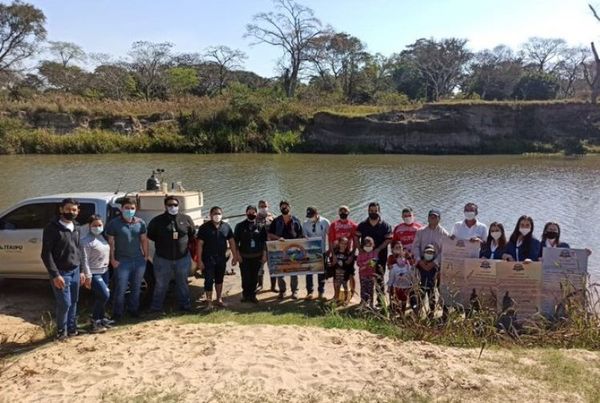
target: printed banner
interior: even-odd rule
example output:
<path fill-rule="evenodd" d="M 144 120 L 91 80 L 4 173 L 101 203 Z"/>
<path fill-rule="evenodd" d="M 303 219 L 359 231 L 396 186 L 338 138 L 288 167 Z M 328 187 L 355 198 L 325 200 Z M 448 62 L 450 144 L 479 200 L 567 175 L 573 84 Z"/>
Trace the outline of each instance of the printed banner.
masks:
<path fill-rule="evenodd" d="M 464 284 L 462 288 L 462 305 L 475 308 L 476 309 L 487 308 L 496 310 L 497 304 L 497 284 L 496 265 L 501 260 L 473 259 L 465 259 L 465 271 Z"/>
<path fill-rule="evenodd" d="M 316 273 L 324 273 L 323 245 L 321 236 L 316 238 L 292 239 L 281 241 L 271 241 L 267 242 L 267 251 L 269 272 L 271 276 L 280 277 L 290 275 Z"/>
<path fill-rule="evenodd" d="M 509 309 L 514 309 L 518 319 L 529 317 L 539 312 L 541 303 L 542 269 L 542 262 L 532 262 L 528 263 L 518 262 L 509 262 L 501 261 L 496 263 L 496 271 L 498 294 L 497 308 L 499 313 L 507 311 Z"/>
<path fill-rule="evenodd" d="M 545 315 L 549 317 L 555 316 L 557 305 L 560 311 L 560 306 L 568 301 L 577 301 L 581 303 L 585 303 L 585 294 L 587 278 L 588 254 L 586 250 L 580 249 L 556 248 L 543 248 L 542 270 L 543 272 L 541 312 Z"/>
<path fill-rule="evenodd" d="M 445 305 L 463 304 L 468 300 L 468 296 L 463 295 L 464 291 L 463 287 L 465 283 L 465 259 L 470 258 L 479 258 L 480 246 L 479 242 L 472 242 L 461 240 L 454 240 L 447 238 L 443 240 L 442 249 L 440 283 L 440 291 Z"/>

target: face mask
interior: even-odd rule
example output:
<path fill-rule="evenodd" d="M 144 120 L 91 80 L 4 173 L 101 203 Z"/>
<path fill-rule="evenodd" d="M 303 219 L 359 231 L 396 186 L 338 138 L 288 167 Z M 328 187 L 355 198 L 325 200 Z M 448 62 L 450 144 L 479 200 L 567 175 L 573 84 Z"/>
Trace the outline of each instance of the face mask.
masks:
<path fill-rule="evenodd" d="M 247 218 L 250 221 L 254 221 L 256 219 L 256 215 L 254 214 L 249 214 L 248 213 Z"/>
<path fill-rule="evenodd" d="M 344 220 L 348 218 L 349 214 L 347 213 L 339 213 L 339 215 L 340 219 Z"/>
<path fill-rule="evenodd" d="M 558 238 L 558 232 L 550 231 L 552 232 L 546 232 L 545 237 L 548 239 L 553 240 Z"/>
<path fill-rule="evenodd" d="M 470 220 L 471 220 L 475 219 L 476 215 L 476 213 L 471 211 L 466 211 L 468 212 L 464 212 L 465 219 Z"/>
<path fill-rule="evenodd" d="M 364 251 L 368 253 L 373 251 L 373 247 L 371 246 L 366 246 L 362 248 L 364 249 Z"/>
<path fill-rule="evenodd" d="M 73 221 L 77 215 L 78 214 L 68 212 L 66 213 L 62 213 L 62 217 L 66 220 L 69 221 Z"/>
<path fill-rule="evenodd" d="M 177 206 L 169 206 L 168 205 L 167 210 L 170 215 L 177 215 L 179 210 L 179 207 Z"/>
<path fill-rule="evenodd" d="M 102 234 L 103 230 L 103 226 L 98 226 L 100 227 L 91 227 L 90 229 L 91 233 L 98 236 L 98 235 Z"/>
<path fill-rule="evenodd" d="M 502 233 L 501 231 L 494 231 L 490 232 L 491 237 L 495 240 L 497 240 L 501 237 Z"/>
<path fill-rule="evenodd" d="M 127 209 L 122 211 L 123 216 L 127 219 L 131 219 L 135 216 L 136 210 L 134 209 L 129 210 Z"/>
<path fill-rule="evenodd" d="M 408 225 L 409 225 L 413 224 L 414 220 L 414 218 L 412 217 L 403 217 L 403 222 Z"/>
<path fill-rule="evenodd" d="M 531 229 L 530 228 L 520 227 L 519 230 L 520 234 L 524 236 L 528 235 L 531 231 Z"/>
<path fill-rule="evenodd" d="M 283 215 L 285 215 L 289 214 L 290 211 L 289 208 L 281 208 L 281 210 L 280 210 Z"/>
<path fill-rule="evenodd" d="M 394 250 L 393 248 L 393 253 L 398 255 L 401 254 L 402 254 L 403 250 L 404 249 L 395 248 Z"/>
<path fill-rule="evenodd" d="M 221 214 L 217 214 L 212 216 L 212 221 L 215 223 L 220 223 L 222 219 L 222 215 Z"/>
<path fill-rule="evenodd" d="M 379 218 L 379 214 L 377 213 L 369 213 L 369 218 L 372 220 L 377 220 Z"/>
<path fill-rule="evenodd" d="M 259 208 L 259 213 L 262 215 L 267 215 L 268 213 L 268 208 Z"/>
<path fill-rule="evenodd" d="M 430 253 L 425 253 L 424 256 L 425 260 L 430 261 L 434 259 L 435 255 Z"/>

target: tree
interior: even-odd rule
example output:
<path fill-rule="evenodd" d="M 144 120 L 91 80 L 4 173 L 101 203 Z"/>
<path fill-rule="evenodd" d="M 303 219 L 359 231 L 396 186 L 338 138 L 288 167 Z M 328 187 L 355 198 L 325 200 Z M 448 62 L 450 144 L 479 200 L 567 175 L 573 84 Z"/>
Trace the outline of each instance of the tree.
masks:
<path fill-rule="evenodd" d="M 32 5 L 18 1 L 15 1 L 9 5 L 0 4 L 0 71 L 4 71 L 13 68 L 21 62 L 33 55 L 36 50 L 39 43 L 45 39 L 46 35 L 46 30 L 44 26 L 45 21 L 45 17 L 42 11 Z"/>
<path fill-rule="evenodd" d="M 515 98 L 526 100 L 547 100 L 554 99 L 557 94 L 559 86 L 556 78 L 554 75 L 540 71 L 534 70 L 527 73 L 521 77 L 514 90 L 514 94 Z"/>
<path fill-rule="evenodd" d="M 232 49 L 226 46 L 214 46 L 205 50 L 204 57 L 207 62 L 213 64 L 215 68 L 211 70 L 215 73 L 213 79 L 217 84 L 218 93 L 221 95 L 229 79 L 231 71 L 237 69 L 241 69 L 243 66 L 243 61 L 248 57 L 245 53 L 237 49 Z"/>
<path fill-rule="evenodd" d="M 522 45 L 522 51 L 523 58 L 526 64 L 530 64 L 536 67 L 541 72 L 552 72 L 556 66 L 562 54 L 567 47 L 565 40 L 560 38 L 548 38 L 532 37 Z"/>
<path fill-rule="evenodd" d="M 564 98 L 574 97 L 575 93 L 576 83 L 584 79 L 584 67 L 589 57 L 589 49 L 578 47 L 570 47 L 572 48 L 567 48 L 562 52 L 561 59 L 557 64 L 554 71 L 559 81 L 559 97 Z"/>
<path fill-rule="evenodd" d="M 282 67 L 284 88 L 288 97 L 293 97 L 299 80 L 299 75 L 302 68 L 309 56 L 307 51 L 313 39 L 324 33 L 320 20 L 315 17 L 313 10 L 290 0 L 273 0 L 278 12 L 257 13 L 253 18 L 254 23 L 247 24 L 245 37 L 253 37 L 258 41 L 252 45 L 263 43 L 279 47 L 284 51 L 284 60 Z"/>
<path fill-rule="evenodd" d="M 199 81 L 197 71 L 196 69 L 189 67 L 173 67 L 167 70 L 167 77 L 169 85 L 170 90 L 177 96 L 181 96 L 193 88 L 198 85 Z"/>
<path fill-rule="evenodd" d="M 91 87 L 101 93 L 102 96 L 114 99 L 123 99 L 134 93 L 136 83 L 130 72 L 123 66 L 119 64 L 110 64 L 108 63 L 97 66 L 92 74 L 91 81 Z"/>
<path fill-rule="evenodd" d="M 171 60 L 171 51 L 173 44 L 166 42 L 160 43 L 156 43 L 145 41 L 138 41 L 133 43 L 129 56 L 131 60 L 130 66 L 134 74 L 139 89 L 144 96 L 146 100 L 158 95 L 162 90 L 161 86 L 164 86 L 165 77 L 164 72 L 168 64 Z"/>
<path fill-rule="evenodd" d="M 479 95 L 481 99 L 490 100 L 503 100 L 512 97 L 513 92 L 523 73 L 523 68 L 521 59 L 515 56 L 510 48 L 504 45 L 500 45 L 491 50 L 486 50 L 479 52 L 475 55 L 474 60 L 470 67 L 470 73 L 465 82 L 464 87 L 464 91 L 468 93 L 475 93 Z"/>
<path fill-rule="evenodd" d="M 427 84 L 427 101 L 436 101 L 443 97 L 450 96 L 462 79 L 467 62 L 471 59 L 472 55 L 466 48 L 467 40 L 455 38 L 449 38 L 438 41 L 431 39 L 418 39 L 414 44 L 409 45 L 406 50 L 401 53 L 402 57 L 414 64 Z"/>
<path fill-rule="evenodd" d="M 86 59 L 86 55 L 82 48 L 78 45 L 74 43 L 70 42 L 54 41 L 49 41 L 48 51 L 53 55 L 62 63 L 63 67 L 67 67 L 68 63 L 72 61 L 83 61 Z"/>
<path fill-rule="evenodd" d="M 589 69 L 585 63 L 584 66 L 584 73 L 585 79 L 590 87 L 591 91 L 591 103 L 596 104 L 598 96 L 600 95 L 600 58 L 596 50 L 594 42 L 591 42 L 591 48 L 594 59 L 594 69 Z M 588 3 L 588 5 L 591 10 L 593 15 L 596 20 L 600 21 L 600 17 L 592 5 Z"/>
<path fill-rule="evenodd" d="M 421 74 L 419 69 L 412 61 L 407 59 L 401 55 L 395 55 L 391 57 L 395 60 L 392 66 L 390 81 L 391 79 L 391 84 L 396 91 L 405 94 L 410 99 L 414 100 L 426 98 L 427 90 L 427 82 Z"/>
<path fill-rule="evenodd" d="M 65 66 L 61 63 L 50 61 L 43 61 L 38 68 L 40 74 L 46 81 L 49 86 L 55 89 L 67 92 L 82 94 L 86 88 L 89 80 L 89 74 L 77 66 Z"/>

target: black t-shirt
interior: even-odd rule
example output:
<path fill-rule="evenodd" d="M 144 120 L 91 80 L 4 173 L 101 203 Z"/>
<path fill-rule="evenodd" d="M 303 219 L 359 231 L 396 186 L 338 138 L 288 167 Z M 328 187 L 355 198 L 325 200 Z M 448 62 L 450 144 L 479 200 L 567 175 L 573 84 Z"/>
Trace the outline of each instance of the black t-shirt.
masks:
<path fill-rule="evenodd" d="M 376 225 L 372 225 L 368 219 L 359 223 L 356 232 L 360 242 L 366 237 L 372 237 L 375 243 L 374 247 L 377 248 L 388 239 L 392 239 L 393 232 L 391 226 L 386 222 L 380 219 Z M 380 251 L 378 258 L 379 262 L 383 267 L 386 264 L 388 252 L 386 248 Z"/>
<path fill-rule="evenodd" d="M 217 228 L 212 221 L 208 221 L 200 226 L 196 237 L 204 242 L 202 250 L 202 259 L 206 259 L 210 257 L 214 257 L 225 258 L 227 247 L 227 241 L 235 236 L 234 235 L 232 230 L 228 223 L 222 221 Z"/>
<path fill-rule="evenodd" d="M 240 252 L 243 257 L 256 257 L 261 256 L 266 246 L 267 236 L 266 227 L 255 222 L 250 222 L 249 220 L 245 220 L 235 225 L 234 236 L 235 240 Z"/>
<path fill-rule="evenodd" d="M 422 262 L 418 262 L 420 263 L 416 265 L 419 271 L 420 279 L 420 284 L 422 288 L 434 288 L 435 284 L 439 270 L 439 266 L 434 261 L 433 267 L 429 270 L 424 270 L 421 266 Z"/>
<path fill-rule="evenodd" d="M 193 238 L 195 233 L 195 226 L 193 220 L 188 215 L 182 214 L 172 215 L 165 213 L 153 218 L 148 224 L 147 233 L 148 238 L 155 242 L 155 251 L 158 256 L 165 259 L 176 260 L 185 257 L 188 253 L 189 240 Z"/>

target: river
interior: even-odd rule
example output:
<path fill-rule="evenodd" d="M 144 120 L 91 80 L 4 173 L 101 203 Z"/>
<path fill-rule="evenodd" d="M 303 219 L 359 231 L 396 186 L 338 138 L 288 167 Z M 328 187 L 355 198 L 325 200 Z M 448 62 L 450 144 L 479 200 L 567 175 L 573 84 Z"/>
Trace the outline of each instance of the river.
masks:
<path fill-rule="evenodd" d="M 225 216 L 243 213 L 246 205 L 255 204 L 261 197 L 269 200 L 274 211 L 278 212 L 278 203 L 283 197 L 291 202 L 293 213 L 302 218 L 308 204 L 317 206 L 325 218 L 334 218 L 340 203 L 351 207 L 351 217 L 356 221 L 365 219 L 368 201 L 379 201 L 384 219 L 394 225 L 399 222 L 402 206 L 413 206 L 420 222 L 425 221 L 427 210 L 435 207 L 442 211 L 442 225 L 450 230 L 454 222 L 461 220 L 464 203 L 472 201 L 479 205 L 479 219 L 487 224 L 493 221 L 502 221 L 510 234 L 520 214 L 528 214 L 534 218 L 536 236 L 540 237 L 543 224 L 552 220 L 561 224 L 562 239 L 575 247 L 588 247 L 594 250 L 590 262 L 590 270 L 595 279 L 600 279 L 600 229 L 596 227 L 600 214 L 600 156 L 588 156 L 578 160 L 556 156 L 453 156 L 363 155 L 311 155 L 221 154 L 216 155 L 116 154 L 112 155 L 50 155 L 0 156 L 1 186 L 0 211 L 23 198 L 61 192 L 140 190 L 154 167 L 166 169 L 165 178 L 170 181 L 181 180 L 187 189 L 203 190 L 206 210 L 213 205 L 223 206 Z"/>

